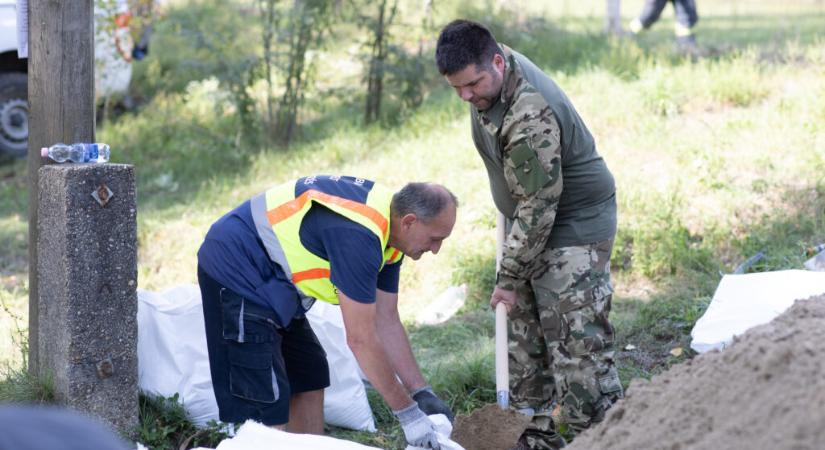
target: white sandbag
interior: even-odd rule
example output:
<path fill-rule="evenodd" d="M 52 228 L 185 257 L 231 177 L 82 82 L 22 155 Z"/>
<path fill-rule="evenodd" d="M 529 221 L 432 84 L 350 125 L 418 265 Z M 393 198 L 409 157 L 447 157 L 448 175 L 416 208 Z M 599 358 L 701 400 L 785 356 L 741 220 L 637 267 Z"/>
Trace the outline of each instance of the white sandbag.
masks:
<path fill-rule="evenodd" d="M 769 322 L 787 309 L 797 300 L 825 293 L 825 272 L 815 272 L 799 270 L 780 271 L 735 275 L 725 275 L 720 282 L 710 304 L 691 332 L 692 339 L 691 348 L 700 354 L 713 349 L 722 349 L 730 344 L 734 336 L 742 334 L 752 327 Z"/>
<path fill-rule="evenodd" d="M 160 293 L 138 290 L 138 355 L 139 387 L 145 393 L 156 396 L 170 397 L 177 393 L 190 418 L 195 425 L 202 427 L 210 420 L 218 420 L 218 409 L 212 387 L 200 293 L 198 285 L 189 284 L 175 287 Z"/>
<path fill-rule="evenodd" d="M 453 428 L 451 423 L 447 417 L 443 414 L 428 415 L 435 426 L 438 440 L 441 450 L 465 450 L 461 445 L 451 440 L 450 438 Z M 415 447 L 411 445 L 408 445 L 405 450 L 425 450 L 421 447 Z"/>
<path fill-rule="evenodd" d="M 370 447 L 355 443 L 330 437 L 306 434 L 294 434 L 278 430 L 250 420 L 243 424 L 234 437 L 221 441 L 215 450 L 280 450 L 284 449 L 295 450 L 361 450 L 376 449 L 376 447 Z M 202 446 L 193 450 L 211 450 Z"/>
<path fill-rule="evenodd" d="M 364 384 L 359 373 L 360 369 L 354 356 L 347 344 L 342 315 L 339 307 L 318 300 L 306 314 L 309 322 L 325 351 L 330 369 L 330 387 L 325 390 L 324 407 L 325 422 L 332 425 L 359 430 L 375 432 L 376 428 L 371 408 L 368 402 Z"/>
<path fill-rule="evenodd" d="M 142 391 L 152 395 L 170 397 L 176 392 L 194 424 L 203 428 L 209 420 L 218 420 L 218 409 L 212 388 L 199 287 L 193 284 L 178 286 L 160 293 L 138 290 L 138 354 L 139 386 Z M 347 346 L 340 308 L 317 301 L 308 315 L 308 319 L 326 353 L 330 370 L 331 385 L 325 390 L 324 411 L 326 423 L 341 427 L 374 432 L 376 428 L 363 383 L 359 376 L 357 362 Z"/>

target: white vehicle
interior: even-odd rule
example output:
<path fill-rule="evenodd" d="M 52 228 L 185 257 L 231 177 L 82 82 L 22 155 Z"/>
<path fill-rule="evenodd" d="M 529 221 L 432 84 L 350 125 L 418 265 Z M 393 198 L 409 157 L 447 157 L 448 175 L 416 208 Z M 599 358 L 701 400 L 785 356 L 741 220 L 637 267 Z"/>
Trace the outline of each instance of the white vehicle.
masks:
<path fill-rule="evenodd" d="M 27 150 L 28 126 L 27 82 L 27 60 L 18 58 L 17 50 L 16 7 L 14 0 L 0 0 L 0 153 L 16 156 L 24 156 Z"/>
<path fill-rule="evenodd" d="M 28 127 L 27 79 L 27 59 L 19 59 L 17 51 L 17 16 L 15 0 L 0 0 L 0 154 L 24 157 L 27 151 Z M 95 24 L 95 99 L 126 93 L 131 79 L 133 45 L 129 25 L 131 15 L 126 0 L 95 0 L 94 20 Z"/>

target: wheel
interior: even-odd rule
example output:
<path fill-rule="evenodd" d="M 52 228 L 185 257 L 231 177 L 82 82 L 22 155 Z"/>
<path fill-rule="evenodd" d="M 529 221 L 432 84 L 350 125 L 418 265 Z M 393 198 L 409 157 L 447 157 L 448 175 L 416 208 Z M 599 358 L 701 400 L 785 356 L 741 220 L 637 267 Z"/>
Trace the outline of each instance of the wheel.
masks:
<path fill-rule="evenodd" d="M 27 99 L 27 75 L 23 73 L 7 73 L 0 75 L 0 153 L 17 157 L 23 157 L 27 153 L 29 129 L 28 125 L 29 111 Z"/>

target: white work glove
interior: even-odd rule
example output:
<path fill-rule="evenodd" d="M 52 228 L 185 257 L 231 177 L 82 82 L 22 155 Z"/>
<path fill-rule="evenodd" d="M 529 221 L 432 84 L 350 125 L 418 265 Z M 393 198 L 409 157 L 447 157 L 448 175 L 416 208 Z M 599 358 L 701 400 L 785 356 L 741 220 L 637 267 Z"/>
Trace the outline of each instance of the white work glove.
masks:
<path fill-rule="evenodd" d="M 411 405 L 398 411 L 393 411 L 394 415 L 398 418 L 404 432 L 408 444 L 417 447 L 427 448 L 435 450 L 440 450 L 440 446 L 434 424 L 429 418 L 419 407 L 414 401 Z"/>

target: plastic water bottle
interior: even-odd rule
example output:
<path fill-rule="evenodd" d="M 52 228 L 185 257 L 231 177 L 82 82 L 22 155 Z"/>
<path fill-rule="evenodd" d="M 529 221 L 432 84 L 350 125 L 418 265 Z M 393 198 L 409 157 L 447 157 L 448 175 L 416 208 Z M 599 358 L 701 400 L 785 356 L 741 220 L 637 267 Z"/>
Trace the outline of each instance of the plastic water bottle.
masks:
<path fill-rule="evenodd" d="M 50 158 L 59 163 L 67 162 L 68 161 L 78 163 L 104 163 L 109 161 L 110 153 L 110 148 L 108 144 L 98 143 L 76 143 L 70 145 L 60 143 L 47 147 L 41 148 L 41 156 Z"/>

